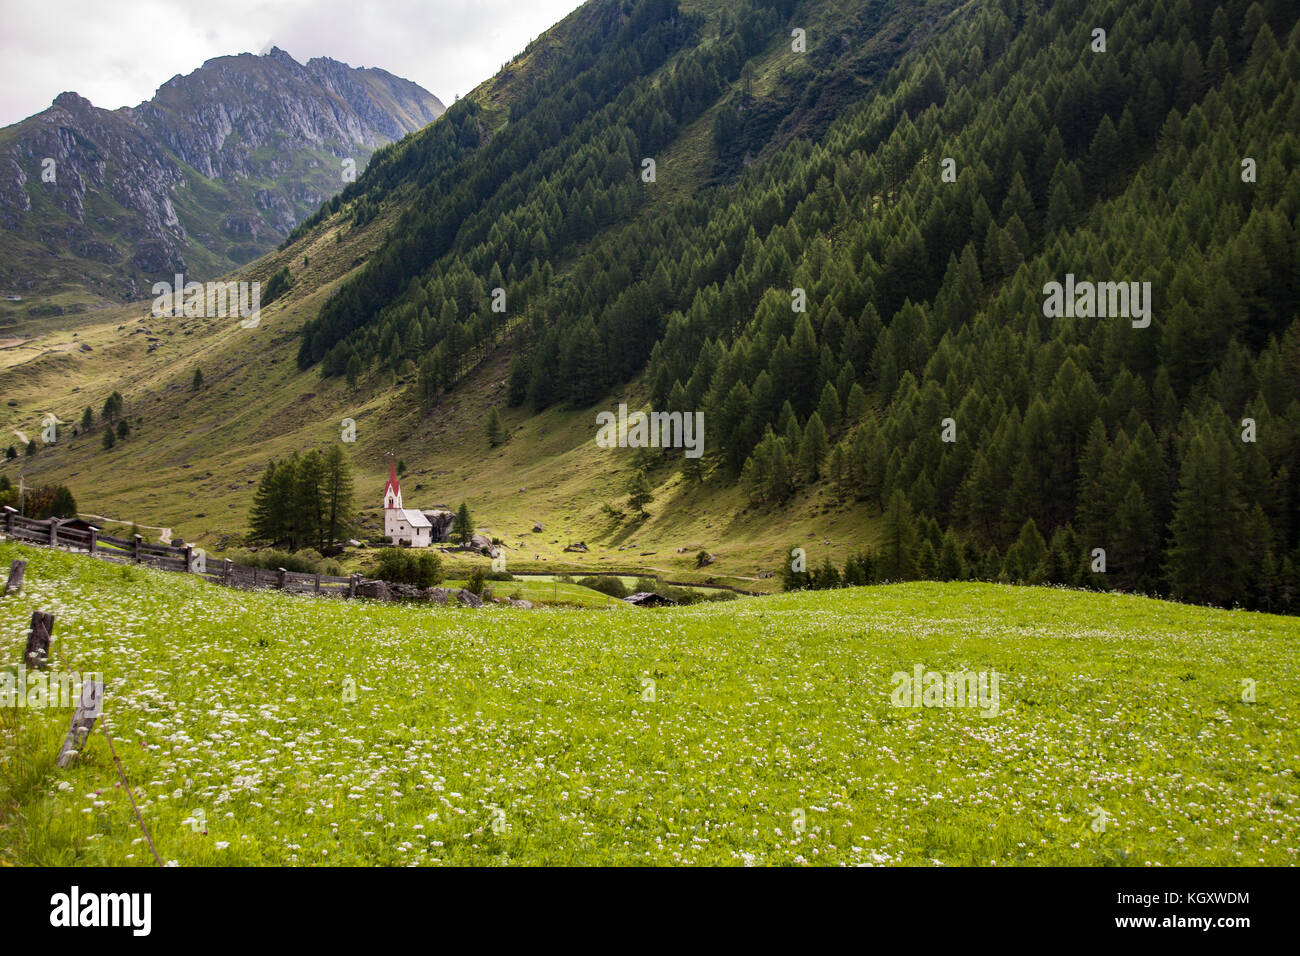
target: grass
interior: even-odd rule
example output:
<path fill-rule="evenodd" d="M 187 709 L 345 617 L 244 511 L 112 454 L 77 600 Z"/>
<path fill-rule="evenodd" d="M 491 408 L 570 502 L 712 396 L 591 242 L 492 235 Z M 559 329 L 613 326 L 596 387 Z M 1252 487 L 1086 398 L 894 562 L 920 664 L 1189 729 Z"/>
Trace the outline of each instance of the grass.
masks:
<path fill-rule="evenodd" d="M 561 582 L 550 582 L 521 577 L 513 581 L 488 581 L 487 586 L 496 597 L 509 597 L 518 592 L 521 599 L 538 604 L 594 608 L 631 609 L 624 602 L 611 598 L 604 594 L 580 585 Z M 451 579 L 443 582 L 442 588 L 459 589 L 465 587 L 466 580 Z"/>
<path fill-rule="evenodd" d="M 162 857 L 181 865 L 296 864 L 542 864 L 1291 865 L 1300 851 L 1300 622 L 1291 618 L 1181 606 L 1138 597 L 980 584 L 915 584 L 774 596 L 662 610 L 537 610 L 404 607 L 226 590 L 182 576 L 1 543 L 0 563 L 20 554 L 30 561 L 23 595 L 0 600 L 1 662 L 17 662 L 32 609 L 55 612 L 55 666 L 105 674 L 107 725 Z M 16 864 L 152 864 L 97 727 L 78 763 L 65 772 L 51 767 L 69 712 L 0 708 L 0 861 Z M 995 718 L 964 708 L 902 708 L 891 705 L 892 675 L 919 664 L 929 670 L 997 670 L 1001 702 Z M 1242 701 L 1245 680 L 1255 681 L 1255 702 Z"/>

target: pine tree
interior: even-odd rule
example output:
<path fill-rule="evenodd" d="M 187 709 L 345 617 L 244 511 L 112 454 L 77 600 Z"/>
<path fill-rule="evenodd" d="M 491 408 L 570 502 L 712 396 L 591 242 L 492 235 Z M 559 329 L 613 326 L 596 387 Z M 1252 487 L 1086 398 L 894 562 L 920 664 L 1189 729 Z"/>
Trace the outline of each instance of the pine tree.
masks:
<path fill-rule="evenodd" d="M 817 413 L 820 418 L 828 436 L 833 435 L 838 431 L 842 419 L 841 400 L 834 384 L 828 381 L 823 389 L 819 402 Z"/>
<path fill-rule="evenodd" d="M 81 419 L 80 428 L 82 432 L 89 432 L 94 423 L 94 413 L 92 408 L 88 406 L 84 411 Z"/>
<path fill-rule="evenodd" d="M 116 439 L 112 428 L 106 425 L 101 443 L 104 450 L 110 450 L 116 445 Z M 29 445 L 28 455 L 32 454 L 32 450 L 34 447 L 34 442 Z"/>
<path fill-rule="evenodd" d="M 494 405 L 490 410 L 487 421 L 486 432 L 491 447 L 497 447 L 506 440 L 505 428 L 499 411 Z"/>
<path fill-rule="evenodd" d="M 325 473 L 324 456 L 317 450 L 311 450 L 299 458 L 293 479 L 293 492 L 290 511 L 292 518 L 290 547 L 294 550 L 309 545 L 319 551 L 325 550 L 324 535 L 326 504 L 323 485 Z"/>
<path fill-rule="evenodd" d="M 461 545 L 468 545 L 474 533 L 472 517 L 466 502 L 462 502 L 459 507 L 453 520 L 452 535 Z"/>
<path fill-rule="evenodd" d="M 644 469 L 638 469 L 629 481 L 627 488 L 628 497 L 628 507 L 634 510 L 643 518 L 647 515 L 646 506 L 654 501 L 653 491 Z"/>
<path fill-rule="evenodd" d="M 115 390 L 105 401 L 102 411 L 101 416 L 106 423 L 111 424 L 122 414 L 124 405 L 122 396 Z"/>
<path fill-rule="evenodd" d="M 1185 447 L 1167 554 L 1168 576 L 1175 596 L 1182 600 L 1228 606 L 1242 598 L 1245 581 L 1245 548 L 1239 534 L 1246 512 L 1239 494 L 1239 479 L 1229 438 L 1203 425 Z"/>
<path fill-rule="evenodd" d="M 203 378 L 201 370 L 196 367 L 195 369 L 191 387 L 193 391 L 199 391 L 203 385 Z"/>
<path fill-rule="evenodd" d="M 292 476 L 292 464 L 271 460 L 266 466 L 256 489 L 249 519 L 251 535 L 254 540 L 276 545 L 287 543 L 288 535 L 287 509 L 289 504 L 289 488 Z"/>
<path fill-rule="evenodd" d="M 941 581 L 953 581 L 965 579 L 965 567 L 956 538 L 951 529 L 944 533 L 935 576 Z"/>
<path fill-rule="evenodd" d="M 870 408 L 869 399 L 861 385 L 855 382 L 849 393 L 846 410 L 846 423 L 851 426 L 861 421 L 866 415 Z"/>
<path fill-rule="evenodd" d="M 917 573 L 918 534 L 910 505 L 902 489 L 896 489 L 892 494 L 884 515 L 884 532 L 879 564 L 881 579 L 885 581 L 899 581 L 916 579 Z"/>
<path fill-rule="evenodd" d="M 822 465 L 829 451 L 827 435 L 819 413 L 814 412 L 806 424 L 799 450 L 799 460 L 800 468 L 806 480 L 810 482 L 818 482 L 822 473 Z"/>
<path fill-rule="evenodd" d="M 325 505 L 322 538 L 327 549 L 332 549 L 336 542 L 344 538 L 352 522 L 354 488 L 350 462 L 340 444 L 331 444 L 324 457 L 323 486 Z"/>
<path fill-rule="evenodd" d="M 1008 551 L 1003 566 L 1003 574 L 1010 581 L 1031 584 L 1041 583 L 1045 576 L 1044 560 L 1047 554 L 1047 547 L 1032 518 L 1025 521 L 1016 540 Z"/>

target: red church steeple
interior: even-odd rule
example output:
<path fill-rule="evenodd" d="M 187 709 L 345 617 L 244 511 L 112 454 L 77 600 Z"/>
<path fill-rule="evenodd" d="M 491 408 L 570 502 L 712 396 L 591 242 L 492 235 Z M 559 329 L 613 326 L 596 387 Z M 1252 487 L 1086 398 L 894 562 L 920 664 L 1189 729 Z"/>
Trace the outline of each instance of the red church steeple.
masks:
<path fill-rule="evenodd" d="M 400 485 L 395 470 L 394 460 L 390 455 L 390 475 L 384 490 L 384 509 L 403 509 Z"/>

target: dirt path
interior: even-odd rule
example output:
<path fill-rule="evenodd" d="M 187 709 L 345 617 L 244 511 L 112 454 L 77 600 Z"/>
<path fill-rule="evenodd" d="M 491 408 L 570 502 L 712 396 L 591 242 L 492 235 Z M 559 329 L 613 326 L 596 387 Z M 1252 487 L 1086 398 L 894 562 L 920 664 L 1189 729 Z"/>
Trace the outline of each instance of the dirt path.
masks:
<path fill-rule="evenodd" d="M 154 530 L 159 532 L 159 541 L 163 544 L 170 544 L 172 533 L 172 529 L 164 527 L 136 524 L 135 526 L 140 529 Z M 81 517 L 105 522 L 121 524 L 129 526 L 133 524 L 133 522 L 114 519 L 99 515 L 87 513 L 79 513 Z"/>

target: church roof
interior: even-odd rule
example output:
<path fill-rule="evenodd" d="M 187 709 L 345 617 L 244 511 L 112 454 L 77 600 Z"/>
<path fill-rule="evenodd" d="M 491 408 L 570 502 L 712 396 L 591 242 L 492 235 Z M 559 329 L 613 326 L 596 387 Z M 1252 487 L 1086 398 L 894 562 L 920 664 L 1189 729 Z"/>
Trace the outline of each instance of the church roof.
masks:
<path fill-rule="evenodd" d="M 426 518 L 424 514 L 418 510 L 408 509 L 402 509 L 402 514 L 405 519 L 413 528 L 428 527 L 432 527 L 431 522 Z"/>

